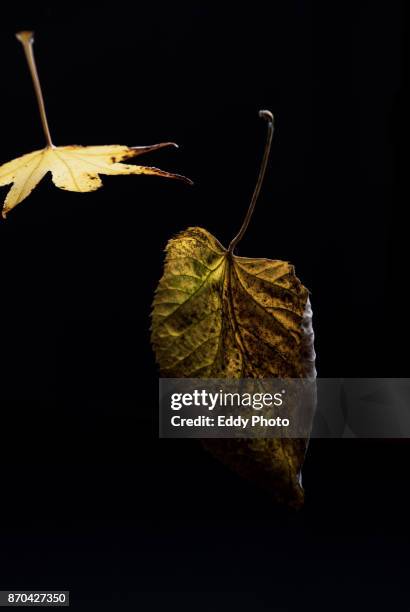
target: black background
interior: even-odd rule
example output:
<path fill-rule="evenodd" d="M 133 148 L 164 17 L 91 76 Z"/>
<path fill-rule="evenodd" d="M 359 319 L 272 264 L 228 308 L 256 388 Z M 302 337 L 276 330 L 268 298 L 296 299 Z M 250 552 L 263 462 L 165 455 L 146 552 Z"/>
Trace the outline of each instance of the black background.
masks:
<path fill-rule="evenodd" d="M 192 177 L 194 187 L 154 177 L 104 177 L 104 189 L 85 195 L 57 190 L 48 178 L 0 224 L 1 296 L 1 449 L 0 588 L 71 589 L 74 609 L 166 609 L 177 604 L 180 610 L 292 610 L 303 604 L 328 609 L 398 607 L 408 588 L 408 444 L 393 442 L 312 440 L 304 472 L 307 505 L 297 515 L 273 506 L 268 496 L 218 465 L 195 441 L 157 440 L 157 371 L 149 344 L 149 306 L 161 271 L 163 247 L 173 234 L 191 225 L 203 225 L 226 245 L 241 224 L 256 178 L 266 131 L 257 111 L 266 107 L 275 113 L 276 129 L 269 170 L 252 223 L 238 254 L 290 260 L 312 295 L 319 376 L 408 376 L 407 226 L 409 149 L 408 18 L 405 2 L 314 2 L 290 0 L 242 5 L 200 2 L 164 3 L 33 4 L 29 10 L 16 3 L 2 19 L 0 43 L 2 89 L 0 158 L 3 162 L 44 146 L 31 81 L 15 31 L 35 29 L 35 48 L 54 144 L 145 144 L 174 140 L 181 149 L 161 151 L 139 160 Z"/>

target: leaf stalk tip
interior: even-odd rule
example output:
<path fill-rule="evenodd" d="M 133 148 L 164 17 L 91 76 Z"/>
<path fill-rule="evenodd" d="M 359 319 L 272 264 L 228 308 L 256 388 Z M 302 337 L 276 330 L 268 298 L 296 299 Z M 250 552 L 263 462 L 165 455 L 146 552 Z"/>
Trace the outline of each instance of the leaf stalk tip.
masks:
<path fill-rule="evenodd" d="M 15 34 L 16 38 L 23 44 L 28 43 L 26 42 L 30 43 L 34 42 L 34 31 L 20 31 Z"/>
<path fill-rule="evenodd" d="M 26 59 L 32 79 L 38 105 L 43 129 L 46 141 L 47 147 L 53 148 L 54 146 L 52 142 L 50 131 L 46 114 L 45 105 L 40 82 L 35 61 L 33 49 L 34 37 L 34 31 L 24 31 L 16 32 L 16 37 L 21 43 L 23 47 Z"/>
<path fill-rule="evenodd" d="M 256 202 L 258 198 L 266 171 L 268 161 L 273 137 L 274 127 L 274 117 L 270 110 L 259 110 L 259 117 L 264 119 L 268 122 L 266 142 L 260 169 L 257 181 L 248 210 L 242 225 L 238 233 L 231 242 L 228 249 L 228 253 L 232 255 L 235 248 L 244 235 L 246 231 L 255 208 Z"/>

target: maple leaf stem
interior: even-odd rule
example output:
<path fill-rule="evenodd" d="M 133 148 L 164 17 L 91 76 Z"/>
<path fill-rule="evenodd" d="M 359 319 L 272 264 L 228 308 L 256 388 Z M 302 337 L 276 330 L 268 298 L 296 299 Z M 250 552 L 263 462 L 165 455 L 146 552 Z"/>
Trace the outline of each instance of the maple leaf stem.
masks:
<path fill-rule="evenodd" d="M 266 170 L 272 142 L 274 130 L 274 118 L 271 112 L 267 110 L 259 110 L 259 116 L 268 122 L 266 140 L 263 157 L 256 185 L 252 197 L 251 202 L 242 225 L 237 235 L 233 239 L 229 245 L 228 252 L 232 255 L 235 248 L 244 235 L 246 231 L 253 213 L 262 185 Z"/>
<path fill-rule="evenodd" d="M 16 32 L 16 37 L 22 44 L 32 79 L 37 100 L 43 129 L 48 147 L 54 147 L 51 138 L 45 107 L 43 95 L 35 61 L 33 49 L 34 37 L 34 32 L 30 31 L 22 31 L 17 33 Z"/>

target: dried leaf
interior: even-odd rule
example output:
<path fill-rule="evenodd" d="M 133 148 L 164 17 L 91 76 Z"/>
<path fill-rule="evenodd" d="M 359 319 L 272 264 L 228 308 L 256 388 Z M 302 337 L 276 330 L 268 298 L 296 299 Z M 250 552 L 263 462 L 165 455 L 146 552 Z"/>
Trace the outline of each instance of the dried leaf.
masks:
<path fill-rule="evenodd" d="M 12 184 L 5 200 L 2 215 L 5 219 L 8 212 L 28 196 L 46 174 L 51 171 L 53 184 L 62 189 L 78 192 L 88 192 L 96 190 L 102 186 L 100 175 L 148 174 L 171 178 L 175 178 L 191 183 L 188 178 L 152 167 L 124 164 L 119 162 L 167 146 L 178 146 L 170 142 L 142 147 L 129 147 L 121 145 L 85 146 L 76 145 L 55 147 L 52 142 L 41 88 L 34 57 L 33 48 L 34 34 L 30 31 L 23 31 L 16 34 L 17 39 L 22 43 L 34 86 L 46 143 L 46 148 L 22 156 L 0 166 L 0 186 Z"/>
<path fill-rule="evenodd" d="M 176 378 L 182 377 L 197 378 L 294 378 L 311 376 L 314 369 L 313 336 L 311 328 L 311 312 L 308 292 L 295 275 L 293 266 L 285 262 L 266 259 L 253 259 L 231 255 L 210 233 L 201 228 L 189 228 L 167 244 L 164 273 L 155 294 L 152 318 L 152 343 L 162 376 Z M 213 440 L 205 442 L 224 461 L 274 487 L 277 497 L 298 504 L 303 496 L 299 475 L 305 452 L 305 442 L 299 440 L 261 439 L 245 440 Z"/>
<path fill-rule="evenodd" d="M 217 378 L 288 378 L 311 377 L 315 375 L 311 311 L 308 291 L 295 275 L 293 266 L 287 262 L 234 256 L 234 248 L 246 229 L 259 191 L 270 146 L 268 138 L 264 162 L 252 203 L 242 229 L 226 250 L 215 237 L 203 228 L 189 228 L 168 242 L 164 271 L 155 294 L 152 316 L 152 343 L 162 377 Z M 302 439 L 278 439 L 209 439 L 203 442 L 216 456 L 242 474 L 268 487 L 277 500 L 297 507 L 304 501 L 300 477 L 307 441 Z"/>
<path fill-rule="evenodd" d="M 152 167 L 124 164 L 118 162 L 167 146 L 177 146 L 172 143 L 161 143 L 155 145 L 143 147 L 128 147 L 119 145 L 91 146 L 86 147 L 75 145 L 60 147 L 47 147 L 42 150 L 30 153 L 6 163 L 0 166 L 0 186 L 13 183 L 4 202 L 2 213 L 3 217 L 13 208 L 28 196 L 46 174 L 51 171 L 53 183 L 58 187 L 69 191 L 82 192 L 94 191 L 102 186 L 100 175 L 148 174 L 179 179 L 190 183 L 190 179 Z"/>

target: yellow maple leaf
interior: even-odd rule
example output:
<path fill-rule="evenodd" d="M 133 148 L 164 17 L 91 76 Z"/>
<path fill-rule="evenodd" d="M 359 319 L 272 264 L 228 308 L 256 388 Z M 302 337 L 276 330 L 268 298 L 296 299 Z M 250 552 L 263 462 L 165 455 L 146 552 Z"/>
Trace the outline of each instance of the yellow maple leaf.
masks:
<path fill-rule="evenodd" d="M 33 51 L 33 32 L 23 31 L 16 35 L 23 46 L 31 74 L 38 102 L 42 124 L 47 143 L 46 148 L 23 155 L 0 166 L 0 186 L 12 184 L 5 200 L 2 215 L 4 219 L 9 211 L 26 198 L 47 173 L 51 172 L 53 184 L 62 189 L 78 192 L 91 192 L 103 186 L 99 175 L 146 174 L 179 179 L 189 183 L 193 183 L 184 176 L 164 171 L 154 167 L 124 164 L 119 162 L 139 155 L 168 146 L 178 146 L 174 143 L 167 142 L 149 146 L 131 147 L 120 145 L 86 146 L 75 145 L 56 147 L 52 142 L 46 115 L 44 102 L 35 63 Z"/>
<path fill-rule="evenodd" d="M 2 215 L 5 219 L 8 212 L 29 195 L 47 172 L 51 172 L 53 183 L 59 188 L 71 191 L 82 192 L 91 192 L 103 186 L 99 174 L 113 175 L 126 174 L 147 174 L 180 179 L 190 183 L 189 179 L 182 176 L 151 167 L 118 163 L 122 160 L 164 147 L 175 143 L 161 143 L 155 145 L 143 147 L 128 147 L 119 145 L 91 146 L 86 147 L 75 145 L 61 147 L 49 146 L 41 150 L 24 155 L 0 166 L 0 186 L 13 183 L 4 202 Z"/>

